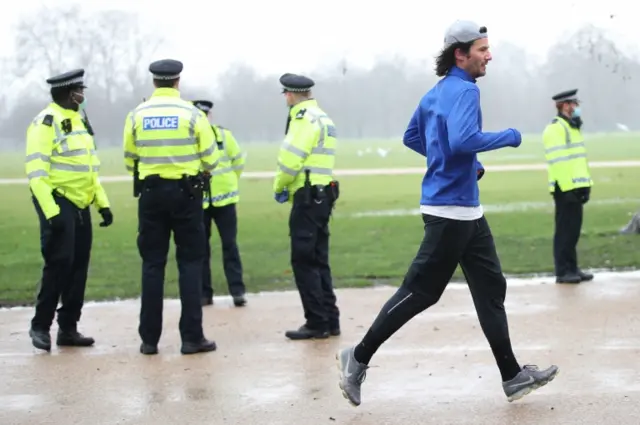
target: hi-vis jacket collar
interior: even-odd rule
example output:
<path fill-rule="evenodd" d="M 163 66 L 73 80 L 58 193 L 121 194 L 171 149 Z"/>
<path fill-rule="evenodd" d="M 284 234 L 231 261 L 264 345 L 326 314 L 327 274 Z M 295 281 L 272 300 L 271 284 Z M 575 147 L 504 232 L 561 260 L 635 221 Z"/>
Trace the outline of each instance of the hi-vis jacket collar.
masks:
<path fill-rule="evenodd" d="M 72 118 L 80 114 L 76 111 L 72 109 L 67 109 L 62 107 L 54 102 L 51 102 L 49 105 L 50 108 L 53 109 L 62 115 L 68 118 Z"/>
<path fill-rule="evenodd" d="M 153 93 L 152 97 L 160 96 L 167 97 L 180 97 L 180 93 L 177 89 L 171 88 L 156 88 Z"/>
<path fill-rule="evenodd" d="M 290 108 L 290 114 L 289 114 L 291 118 L 295 118 L 296 115 L 304 109 L 311 107 L 317 107 L 318 105 L 317 101 L 314 99 L 309 99 L 304 101 L 303 101 L 295 105 Z"/>

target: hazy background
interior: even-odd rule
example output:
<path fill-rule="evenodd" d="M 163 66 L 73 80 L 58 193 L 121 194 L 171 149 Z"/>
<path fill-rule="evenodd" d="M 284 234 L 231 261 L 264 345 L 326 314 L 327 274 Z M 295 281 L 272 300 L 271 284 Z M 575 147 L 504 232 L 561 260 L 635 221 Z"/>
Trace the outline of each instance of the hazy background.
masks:
<path fill-rule="evenodd" d="M 558 91 L 579 87 L 586 132 L 640 130 L 640 59 L 634 10 L 630 3 L 611 1 L 590 4 L 546 1 L 528 2 L 512 9 L 516 3 L 491 0 L 481 2 L 459 1 L 449 6 L 400 0 L 377 3 L 353 0 L 304 3 L 289 1 L 182 1 L 178 3 L 143 1 L 99 1 L 84 2 L 24 0 L 7 7 L 0 18 L 0 112 L 0 150 L 24 150 L 24 133 L 32 118 L 50 102 L 45 78 L 78 67 L 86 68 L 88 110 L 100 147 L 120 145 L 124 119 L 129 110 L 152 93 L 148 63 L 168 56 L 185 62 L 181 88 L 186 98 L 211 98 L 215 103 L 215 121 L 233 130 L 240 143 L 263 141 L 276 142 L 282 140 L 287 112 L 277 79 L 284 72 L 303 72 L 316 80 L 315 96 L 336 122 L 341 139 L 393 138 L 401 135 L 417 102 L 436 80 L 432 60 L 440 48 L 445 30 L 455 19 L 471 19 L 488 27 L 494 60 L 489 64 L 487 76 L 480 80 L 485 130 L 513 127 L 539 134 L 555 113 L 550 97 Z"/>

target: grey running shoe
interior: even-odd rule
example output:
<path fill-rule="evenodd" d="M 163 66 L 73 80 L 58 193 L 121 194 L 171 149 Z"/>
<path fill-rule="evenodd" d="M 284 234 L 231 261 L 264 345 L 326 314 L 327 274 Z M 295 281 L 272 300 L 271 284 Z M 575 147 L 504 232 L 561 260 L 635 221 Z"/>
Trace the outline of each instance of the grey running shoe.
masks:
<path fill-rule="evenodd" d="M 361 404 L 361 385 L 364 381 L 366 377 L 366 372 L 368 366 L 357 361 L 354 356 L 354 347 L 350 347 L 342 350 L 336 354 L 336 358 L 340 372 L 340 379 L 339 384 L 343 395 L 352 405 L 357 406 Z"/>
<path fill-rule="evenodd" d="M 535 390 L 545 385 L 553 380 L 559 372 L 558 367 L 553 365 L 544 370 L 540 370 L 536 365 L 524 365 L 521 371 L 512 379 L 503 383 L 503 389 L 507 397 L 509 402 L 518 400 Z"/>

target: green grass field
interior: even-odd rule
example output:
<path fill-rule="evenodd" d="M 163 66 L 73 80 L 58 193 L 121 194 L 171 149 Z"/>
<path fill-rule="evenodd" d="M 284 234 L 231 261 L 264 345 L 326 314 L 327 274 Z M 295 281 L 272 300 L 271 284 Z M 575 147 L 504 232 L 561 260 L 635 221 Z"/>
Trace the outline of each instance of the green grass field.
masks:
<path fill-rule="evenodd" d="M 422 221 L 415 211 L 418 207 L 420 191 L 420 176 L 404 176 L 353 176 L 341 178 L 342 196 L 338 203 L 332 223 L 332 246 L 331 257 L 336 286 L 364 286 L 379 283 L 399 284 L 422 238 Z M 546 171 L 487 172 L 481 183 L 481 200 L 494 233 L 506 274 L 526 274 L 552 271 L 552 202 L 546 188 Z M 618 231 L 640 207 L 640 168 L 599 168 L 592 171 L 596 184 L 593 189 L 591 202 L 586 207 L 583 235 L 579 247 L 580 262 L 583 268 L 636 268 L 640 248 L 640 237 L 617 235 Z M 294 288 L 290 266 L 287 221 L 289 206 L 277 204 L 272 198 L 271 180 L 247 179 L 241 181 L 241 201 L 239 205 L 239 242 L 249 291 L 280 290 Z M 105 183 L 115 216 L 115 224 L 108 229 L 99 228 L 94 220 L 94 244 L 87 294 L 87 299 L 111 299 L 139 296 L 140 260 L 136 246 L 136 200 L 131 196 L 131 183 Z M 1 186 L 4 201 L 0 205 L 0 256 L 0 304 L 29 303 L 33 301 L 42 266 L 37 219 L 25 183 Z M 416 155 L 404 152 L 400 142 L 355 142 L 341 145 L 340 168 L 420 166 L 425 162 Z M 591 136 L 588 148 L 590 160 L 640 160 L 638 136 Z M 542 163 L 541 147 L 533 140 L 529 140 L 519 149 L 506 149 L 501 152 L 480 157 L 486 163 Z M 248 171 L 272 171 L 277 146 L 249 146 Z M 217 294 L 227 293 L 221 268 L 219 243 L 215 235 L 212 241 L 214 253 L 213 269 Z M 172 249 L 167 269 L 166 296 L 175 296 L 177 291 L 177 273 Z M 23 177 L 20 155 L 15 160 L 5 156 L 2 177 Z M 358 156 L 356 151 L 369 146 L 373 148 L 392 146 L 393 150 L 385 159 L 373 154 Z M 109 165 L 104 174 L 121 174 L 119 153 L 102 156 Z"/>
<path fill-rule="evenodd" d="M 393 140 L 339 141 L 336 169 L 363 168 L 417 167 L 424 166 L 424 159 L 403 146 L 401 140 Z M 585 136 L 588 146 L 590 160 L 614 160 L 640 158 L 640 133 L 619 133 L 610 135 L 593 134 Z M 479 155 L 484 164 L 503 164 L 536 163 L 544 162 L 543 152 L 540 137 L 526 137 L 518 149 L 508 148 Z M 279 147 L 279 143 L 255 143 L 243 144 L 240 139 L 241 146 L 248 154 L 246 171 L 270 171 L 274 170 Z M 110 149 L 101 149 L 99 153 L 102 164 L 101 175 L 125 175 L 122 149 Z M 4 153 L 0 173 L 0 178 L 24 178 L 24 155 L 20 153 Z M 377 153 L 379 149 L 387 153 L 384 157 Z"/>

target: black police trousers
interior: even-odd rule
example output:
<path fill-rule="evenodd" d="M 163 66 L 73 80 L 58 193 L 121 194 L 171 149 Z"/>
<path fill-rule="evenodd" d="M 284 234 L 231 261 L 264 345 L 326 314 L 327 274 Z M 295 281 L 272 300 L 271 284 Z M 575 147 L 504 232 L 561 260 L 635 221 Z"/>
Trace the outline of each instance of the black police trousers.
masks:
<path fill-rule="evenodd" d="M 304 189 L 300 189 L 295 193 L 289 221 L 291 248 L 291 263 L 296 285 L 300 295 L 307 327 L 316 330 L 322 330 L 339 329 L 339 311 L 333 287 L 331 271 L 329 261 L 329 223 L 334 201 L 327 198 L 321 200 L 311 199 L 309 203 L 305 202 Z"/>
<path fill-rule="evenodd" d="M 354 354 L 359 362 L 367 363 L 381 345 L 406 323 L 416 315 L 438 302 L 459 264 L 468 284 L 480 324 L 503 374 L 503 379 L 510 379 L 520 371 L 512 351 L 504 303 L 506 294 L 506 280 L 503 274 L 490 228 L 484 216 L 476 220 L 467 221 L 455 220 L 428 215 L 423 215 L 424 229 L 424 237 L 416 255 L 399 289 L 385 304 Z"/>
<path fill-rule="evenodd" d="M 178 180 L 154 179 L 147 178 L 142 183 L 142 189 L 138 204 L 139 231 L 137 243 L 142 262 L 142 287 L 139 334 L 143 342 L 157 346 L 162 330 L 165 270 L 169 248 L 170 238 L 173 231 L 179 275 L 179 292 L 181 303 L 181 315 L 179 324 L 180 334 L 183 342 L 198 342 L 203 338 L 201 296 L 202 265 L 204 254 L 205 237 L 203 221 L 202 194 L 201 189 L 186 190 L 186 182 Z"/>
<path fill-rule="evenodd" d="M 237 243 L 237 217 L 236 204 L 229 204 L 221 207 L 210 206 L 204 210 L 204 224 L 206 239 L 206 249 L 205 258 L 203 266 L 202 289 L 202 294 L 204 298 L 211 298 L 214 292 L 212 287 L 211 268 L 211 245 L 210 240 L 212 233 L 212 220 L 215 224 L 221 241 L 222 251 L 223 268 L 230 294 L 233 296 L 240 296 L 245 294 L 245 286 L 243 280 L 241 260 Z"/>
<path fill-rule="evenodd" d="M 40 286 L 35 308 L 35 314 L 30 325 L 35 330 L 49 331 L 53 321 L 59 301 L 61 301 L 61 306 L 57 311 L 57 321 L 60 329 L 64 331 L 77 331 L 77 323 L 80 319 L 83 306 L 92 244 L 92 229 L 90 208 L 80 209 L 64 197 L 54 194 L 54 198 L 60 209 L 60 214 L 65 225 L 60 229 L 53 229 L 45 217 L 36 198 L 32 197 L 40 224 L 41 253 L 44 260 L 44 264 Z"/>
<path fill-rule="evenodd" d="M 561 277 L 578 274 L 577 246 L 580 236 L 583 219 L 583 203 L 586 201 L 579 190 L 573 190 L 562 192 L 557 188 L 553 193 L 555 208 L 555 225 L 553 243 L 553 253 L 554 257 L 555 273 L 557 277 Z"/>

